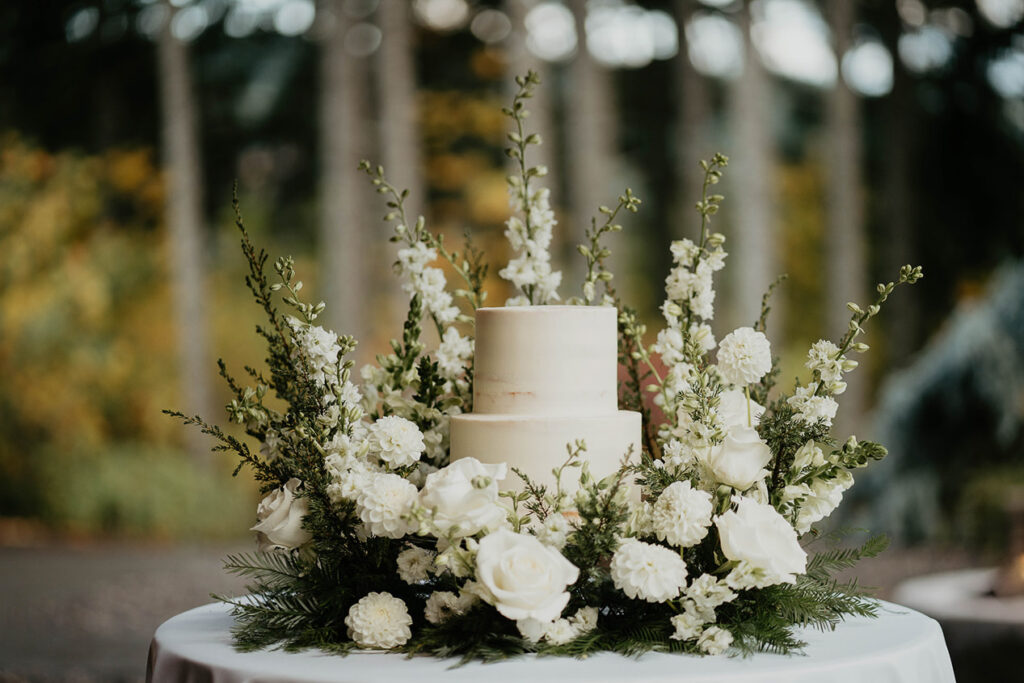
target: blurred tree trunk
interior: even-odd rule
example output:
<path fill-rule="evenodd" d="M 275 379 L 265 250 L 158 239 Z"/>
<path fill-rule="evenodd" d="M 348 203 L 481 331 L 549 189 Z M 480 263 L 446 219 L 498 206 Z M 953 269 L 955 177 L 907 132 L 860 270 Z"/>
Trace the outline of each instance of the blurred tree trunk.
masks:
<path fill-rule="evenodd" d="M 426 186 L 423 175 L 415 61 L 415 34 L 410 15 L 410 4 L 405 2 L 384 2 L 378 8 L 378 18 L 383 34 L 382 44 L 378 55 L 375 81 L 379 95 L 379 141 L 384 167 L 391 182 L 398 187 L 410 190 L 405 202 L 406 215 L 412 224 L 427 211 Z M 376 322 L 385 324 L 387 330 L 400 329 L 407 312 L 407 298 L 401 290 L 399 278 L 393 277 L 388 265 L 393 259 L 393 245 L 383 238 L 367 246 L 367 254 L 374 264 L 374 271 L 383 273 L 383 278 L 373 280 L 373 291 L 385 298 Z M 367 218 L 372 226 L 375 217 L 371 209 Z M 372 197 L 368 183 L 362 191 Z"/>
<path fill-rule="evenodd" d="M 773 181 L 775 177 L 774 144 L 771 123 L 774 107 L 771 84 L 751 40 L 751 19 L 749 3 L 745 2 L 737 16 L 744 39 L 744 61 L 742 75 L 731 84 L 728 98 L 734 148 L 730 153 L 731 193 L 723 192 L 735 208 L 736 221 L 725 249 L 732 254 L 733 287 L 731 301 L 724 313 L 729 326 L 752 325 L 759 315 L 761 296 L 777 275 L 778 269 L 775 251 L 777 239 Z M 776 329 L 783 329 L 777 308 L 773 316 Z"/>
<path fill-rule="evenodd" d="M 166 215 L 170 252 L 170 273 L 177 326 L 183 412 L 213 418 L 211 382 L 212 364 L 208 349 L 204 283 L 205 272 L 202 195 L 202 172 L 200 146 L 197 128 L 197 107 L 194 95 L 187 45 L 172 34 L 170 19 L 162 29 L 157 44 L 157 61 L 161 114 L 161 141 L 168 184 Z M 188 430 L 190 451 L 197 463 L 205 466 L 209 461 L 209 441 L 196 430 Z M 171 18 L 175 9 L 167 4 Z"/>
<path fill-rule="evenodd" d="M 567 159 L 572 226 L 565 233 L 571 236 L 571 244 L 585 243 L 585 231 L 600 205 L 609 205 L 615 201 L 618 191 L 611 189 L 617 143 L 616 107 L 611 70 L 597 63 L 588 50 L 586 43 L 586 0 L 570 0 L 568 4 L 575 18 L 577 38 L 576 54 L 569 68 L 570 83 L 567 90 L 566 111 Z M 575 296 L 585 274 L 585 264 L 582 259 L 574 258 L 566 265 L 563 291 Z M 622 297 L 629 301 L 621 258 L 625 245 L 620 239 L 610 243 L 613 254 L 609 261 L 610 269 L 617 273 L 616 284 Z"/>
<path fill-rule="evenodd" d="M 915 142 L 913 83 L 898 55 L 898 42 L 902 29 L 902 23 L 894 4 L 890 3 L 881 30 L 883 41 L 893 57 L 893 88 L 887 99 L 884 134 L 886 141 L 881 183 L 882 237 L 885 245 L 883 261 L 883 278 L 892 279 L 902 265 L 913 262 L 915 222 L 910 179 Z M 913 351 L 917 348 L 920 323 L 916 287 L 906 287 L 885 304 L 884 319 L 890 366 L 904 365 Z"/>
<path fill-rule="evenodd" d="M 694 207 L 701 197 L 701 187 L 703 175 L 698 162 L 702 159 L 709 159 L 716 151 L 707 138 L 706 124 L 710 109 L 708 86 L 704 77 L 696 71 L 688 55 L 685 27 L 699 6 L 698 0 L 674 0 L 673 6 L 674 16 L 678 29 L 679 50 L 674 62 L 674 78 L 676 95 L 677 117 L 675 136 L 675 158 L 678 187 L 673 214 L 676 218 L 671 229 L 673 239 L 687 238 L 694 239 L 699 227 L 699 219 Z"/>
<path fill-rule="evenodd" d="M 345 52 L 345 40 L 348 23 L 340 0 L 322 0 L 320 8 L 329 19 L 321 48 L 321 74 L 320 131 L 322 142 L 320 249 L 326 324 L 338 332 L 351 335 L 361 340 L 366 338 L 367 326 L 365 302 L 371 291 L 365 266 L 368 245 L 364 235 L 367 228 L 366 196 L 372 193 L 357 167 L 360 159 L 367 155 L 364 119 L 367 103 L 366 63 Z"/>
<path fill-rule="evenodd" d="M 840 73 L 827 98 L 827 205 L 826 209 L 827 225 L 825 245 L 826 309 L 827 331 L 836 340 L 846 332 L 850 313 L 845 303 L 853 301 L 866 306 L 868 293 L 866 245 L 862 188 L 862 122 L 859 99 L 846 84 Z M 843 406 L 837 421 L 837 434 L 852 433 L 862 418 L 866 407 L 867 375 L 865 368 L 848 376 L 848 387 L 841 399 Z M 827 5 L 835 52 L 840 62 L 852 43 L 853 26 L 856 20 L 856 4 L 852 2 L 834 2 Z"/>
<path fill-rule="evenodd" d="M 378 77 L 380 92 L 380 140 L 383 162 L 391 182 L 400 188 L 406 188 L 411 192 L 404 205 L 411 220 L 424 213 L 425 202 L 419 127 L 415 65 L 415 38 L 410 17 L 410 5 L 404 2 L 383 2 L 378 9 L 383 38 L 379 54 Z"/>

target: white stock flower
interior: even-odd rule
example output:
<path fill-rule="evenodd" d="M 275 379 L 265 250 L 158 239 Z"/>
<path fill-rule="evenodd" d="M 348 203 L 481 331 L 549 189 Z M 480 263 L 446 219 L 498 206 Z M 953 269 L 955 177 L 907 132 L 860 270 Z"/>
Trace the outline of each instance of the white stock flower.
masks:
<path fill-rule="evenodd" d="M 668 486 L 657 499 L 652 511 L 652 525 L 658 538 L 680 548 L 689 547 L 696 544 L 706 536 L 710 525 L 713 508 L 710 493 L 694 489 L 689 481 L 677 481 Z"/>
<path fill-rule="evenodd" d="M 675 328 L 669 327 L 659 331 L 656 342 L 651 346 L 651 350 L 659 354 L 663 362 L 668 366 L 672 366 L 680 363 L 685 360 L 685 355 L 684 340 L 681 331 Z"/>
<path fill-rule="evenodd" d="M 327 488 L 327 493 L 333 503 L 338 504 L 342 499 L 355 501 L 359 490 L 363 487 L 365 478 L 376 471 L 364 459 L 351 454 L 341 455 L 333 453 L 325 458 L 325 467 L 332 481 Z"/>
<path fill-rule="evenodd" d="M 463 458 L 453 462 L 444 468 L 427 476 L 420 497 L 420 505 L 433 512 L 432 521 L 439 532 L 456 536 L 471 536 L 484 529 L 494 530 L 504 521 L 507 512 L 498 502 L 498 482 L 504 479 L 507 474 L 507 466 L 503 463 L 495 465 L 486 465 L 473 458 Z"/>
<path fill-rule="evenodd" d="M 808 351 L 808 359 L 805 364 L 808 369 L 818 371 L 822 380 L 827 384 L 841 381 L 843 369 L 838 347 L 830 341 L 822 339 L 814 343 Z"/>
<path fill-rule="evenodd" d="M 457 595 L 449 591 L 432 592 L 425 602 L 424 616 L 429 623 L 436 625 L 442 623 L 451 617 L 464 614 L 469 610 L 476 601 L 476 596 L 468 593 Z"/>
<path fill-rule="evenodd" d="M 275 550 L 289 550 L 302 546 L 312 538 L 311 534 L 302 527 L 303 518 L 309 511 L 308 500 L 304 497 L 297 497 L 296 492 L 301 483 L 300 479 L 292 478 L 282 487 L 275 490 L 263 498 L 258 506 L 257 513 L 258 523 L 250 529 L 256 532 L 260 552 Z"/>
<path fill-rule="evenodd" d="M 382 461 L 395 468 L 410 465 L 419 460 L 425 448 L 423 435 L 414 422 L 398 416 L 390 415 L 378 419 L 369 429 L 369 439 L 371 452 L 379 457 Z"/>
<path fill-rule="evenodd" d="M 449 327 L 445 331 L 436 353 L 439 369 L 442 375 L 447 378 L 452 379 L 463 374 L 466 368 L 467 362 L 473 355 L 474 345 L 473 339 L 469 337 L 462 337 L 454 327 Z"/>
<path fill-rule="evenodd" d="M 674 640 L 689 640 L 698 636 L 701 632 L 704 622 L 697 613 L 688 610 L 680 614 L 675 615 L 669 619 L 675 630 L 670 638 Z"/>
<path fill-rule="evenodd" d="M 297 344 L 297 351 L 305 360 L 314 382 L 321 386 L 335 383 L 337 379 L 338 354 L 341 350 L 336 334 L 319 326 L 307 324 L 293 317 L 289 316 L 287 320 L 293 332 L 293 336 Z"/>
<path fill-rule="evenodd" d="M 512 620 L 534 619 L 543 622 L 550 622 L 557 618 L 568 602 L 570 596 L 566 588 L 577 580 L 580 571 L 555 549 L 545 545 L 532 536 L 515 533 L 507 529 L 499 529 L 480 540 L 476 557 L 476 579 L 488 590 L 491 604 L 505 617 Z"/>
<path fill-rule="evenodd" d="M 664 602 L 677 596 L 686 583 L 686 566 L 679 554 L 663 546 L 646 543 L 635 539 L 625 539 L 613 555 L 610 568 L 613 584 L 631 598 L 644 600 L 650 602 Z"/>
<path fill-rule="evenodd" d="M 828 396 L 814 396 L 815 386 L 806 386 L 797 388 L 793 396 L 786 401 L 795 408 L 797 419 L 812 425 L 822 419 L 826 426 L 831 426 L 839 406 L 834 399 Z"/>
<path fill-rule="evenodd" d="M 705 621 L 714 621 L 714 609 L 724 603 L 734 600 L 738 595 L 726 584 L 718 581 L 713 575 L 703 574 L 694 580 L 685 590 L 685 595 L 688 601 L 692 603 L 694 610 L 705 617 Z"/>
<path fill-rule="evenodd" d="M 749 562 L 754 568 L 761 569 L 777 582 L 794 583 L 797 575 L 806 572 L 806 552 L 800 547 L 796 531 L 772 506 L 741 497 L 734 497 L 737 509 L 727 511 L 715 519 L 723 553 L 729 560 Z"/>
<path fill-rule="evenodd" d="M 730 430 L 721 444 L 712 447 L 707 453 L 706 465 L 717 481 L 742 491 L 748 489 L 768 474 L 764 467 L 771 461 L 772 453 L 768 446 L 760 437 L 755 429 L 748 427 L 735 427 Z"/>
<path fill-rule="evenodd" d="M 396 559 L 396 567 L 399 577 L 405 582 L 411 585 L 425 581 L 433 570 L 436 553 L 418 546 L 412 546 L 399 553 Z"/>
<path fill-rule="evenodd" d="M 356 511 L 370 535 L 399 539 L 416 529 L 405 517 L 410 513 L 418 493 L 414 485 L 399 475 L 391 473 L 370 473 L 363 478 L 360 489 L 356 492 Z"/>
<path fill-rule="evenodd" d="M 719 404 L 717 408 L 717 413 L 723 424 L 728 428 L 739 426 L 748 427 L 757 427 L 764 412 L 765 408 L 753 400 L 749 400 L 749 414 L 748 410 L 748 398 L 741 389 L 730 389 L 722 392 L 719 396 Z"/>
<path fill-rule="evenodd" d="M 412 620 L 405 603 L 387 592 L 370 592 L 351 607 L 344 621 L 350 638 L 363 648 L 391 649 L 405 644 L 411 637 Z"/>
<path fill-rule="evenodd" d="M 814 481 L 808 488 L 808 492 L 799 504 L 799 510 L 795 524 L 797 532 L 802 534 L 808 531 L 813 524 L 828 516 L 838 507 L 842 500 L 843 494 L 853 483 L 852 475 L 847 470 L 841 470 L 841 475 L 831 480 L 819 479 Z"/>
<path fill-rule="evenodd" d="M 697 643 L 699 648 L 705 653 L 711 655 L 719 655 L 724 653 L 729 647 L 733 640 L 733 636 L 729 631 L 717 626 L 711 626 L 704 630 L 698 639 Z"/>
<path fill-rule="evenodd" d="M 573 525 L 566 516 L 560 513 L 553 513 L 546 518 L 543 524 L 539 525 L 535 530 L 536 537 L 543 543 L 560 550 L 564 547 L 568 539 L 569 535 L 574 529 Z"/>
<path fill-rule="evenodd" d="M 741 327 L 728 334 L 720 343 L 717 355 L 718 370 L 727 383 L 742 387 L 758 381 L 771 369 L 772 361 L 769 341 L 764 334 L 749 327 Z"/>

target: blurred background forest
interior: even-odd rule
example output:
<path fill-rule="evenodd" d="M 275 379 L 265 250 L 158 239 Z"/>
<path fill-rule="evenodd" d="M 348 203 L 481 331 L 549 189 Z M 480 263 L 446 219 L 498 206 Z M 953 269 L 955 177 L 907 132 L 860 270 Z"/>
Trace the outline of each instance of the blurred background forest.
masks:
<path fill-rule="evenodd" d="M 899 291 L 868 335 L 873 350 L 843 400 L 850 416 L 836 431 L 886 440 L 893 456 L 851 492 L 866 511 L 858 518 L 907 542 L 944 540 L 1000 547 L 1006 540 L 1005 508 L 1024 471 L 1024 0 L 492 0 L 23 0 L 0 8 L 0 543 L 47 532 L 163 539 L 238 535 L 251 524 L 255 493 L 202 440 L 159 412 L 169 406 L 219 419 L 228 395 L 216 374 L 215 358 L 225 357 L 232 368 L 259 363 L 258 308 L 247 298 L 230 203 L 235 182 L 248 229 L 274 254 L 294 254 L 310 295 L 327 300 L 328 326 L 361 338 L 360 361 L 369 361 L 399 332 L 406 302 L 394 283 L 382 201 L 355 166 L 364 157 L 383 164 L 394 184 L 410 188 L 412 209 L 455 244 L 468 229 L 497 269 L 504 261 L 503 222 L 508 214 L 502 106 L 509 98 L 512 75 L 535 68 L 545 83 L 531 107 L 560 222 L 555 255 L 566 275 L 563 297 L 576 293 L 583 263 L 574 250 L 591 215 L 629 185 L 645 204 L 612 245 L 619 287 L 655 327 L 670 240 L 696 234 L 697 161 L 719 150 L 731 155 L 718 227 L 728 236 L 729 264 L 720 294 L 718 334 L 755 318 L 762 292 L 778 273 L 788 273 L 769 326 L 787 378 L 799 374 L 808 343 L 844 330 L 847 300 L 863 301 L 904 263 L 922 264 L 927 277 L 911 291 Z M 489 303 L 501 303 L 508 293 L 493 275 Z"/>

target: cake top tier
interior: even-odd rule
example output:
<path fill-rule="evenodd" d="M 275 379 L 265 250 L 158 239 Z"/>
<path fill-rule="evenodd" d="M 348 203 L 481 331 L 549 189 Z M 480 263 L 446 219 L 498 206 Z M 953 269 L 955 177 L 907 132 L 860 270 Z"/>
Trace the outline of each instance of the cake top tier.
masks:
<path fill-rule="evenodd" d="M 483 308 L 476 310 L 476 342 L 474 376 L 474 413 L 562 416 L 614 414 L 617 410 L 617 310 L 611 307 L 565 306 L 531 306 L 527 307 Z"/>

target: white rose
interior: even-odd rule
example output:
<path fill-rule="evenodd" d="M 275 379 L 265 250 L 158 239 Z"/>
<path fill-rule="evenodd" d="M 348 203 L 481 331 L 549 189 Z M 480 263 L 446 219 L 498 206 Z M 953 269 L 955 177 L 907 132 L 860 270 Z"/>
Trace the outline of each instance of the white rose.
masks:
<path fill-rule="evenodd" d="M 741 327 L 728 334 L 720 343 L 717 358 L 719 371 L 727 383 L 742 387 L 758 381 L 771 369 L 772 363 L 769 341 L 764 334 L 749 327 Z"/>
<path fill-rule="evenodd" d="M 764 468 L 770 461 L 772 457 L 771 451 L 765 442 L 761 440 L 756 430 L 750 427 L 733 427 L 722 443 L 711 448 L 707 456 L 707 466 L 718 481 L 742 491 L 747 489 L 768 474 Z"/>
<path fill-rule="evenodd" d="M 736 497 L 736 510 L 730 510 L 716 518 L 715 523 L 718 529 L 723 553 L 729 560 L 748 562 L 753 568 L 760 569 L 779 582 L 794 583 L 797 575 L 806 572 L 806 554 L 799 544 L 796 531 L 771 505 L 758 503 L 749 499 Z"/>
<path fill-rule="evenodd" d="M 251 530 L 256 531 L 260 551 L 264 552 L 278 549 L 289 550 L 303 545 L 313 538 L 308 531 L 302 528 L 302 520 L 309 511 L 308 500 L 303 497 L 295 497 L 296 490 L 301 484 L 300 480 L 292 478 L 282 487 L 269 494 L 259 503 L 257 513 L 258 522 Z"/>
<path fill-rule="evenodd" d="M 724 425 L 728 428 L 743 426 L 744 427 L 757 427 L 761 417 L 765 411 L 764 407 L 752 400 L 749 401 L 749 413 L 748 409 L 748 399 L 742 390 L 732 389 L 721 392 L 717 413 Z"/>
<path fill-rule="evenodd" d="M 505 617 L 514 620 L 532 619 L 542 622 L 550 622 L 559 617 L 571 596 L 565 589 L 577 580 L 580 571 L 556 550 L 543 544 L 532 536 L 515 533 L 506 529 L 501 529 L 484 537 L 479 543 L 476 559 L 476 578 L 490 593 L 490 602 Z"/>
<path fill-rule="evenodd" d="M 423 436 L 416 424 L 404 418 L 394 415 L 379 418 L 370 428 L 369 440 L 372 452 L 379 456 L 382 461 L 393 467 L 403 467 L 418 461 L 425 448 Z"/>
<path fill-rule="evenodd" d="M 504 463 L 496 465 L 486 465 L 473 458 L 463 458 L 453 462 L 444 468 L 427 476 L 420 497 L 420 504 L 425 508 L 433 511 L 433 523 L 440 532 L 460 536 L 474 535 L 483 529 L 496 529 L 505 519 L 507 512 L 498 502 L 498 484 L 507 474 L 507 467 Z"/>

